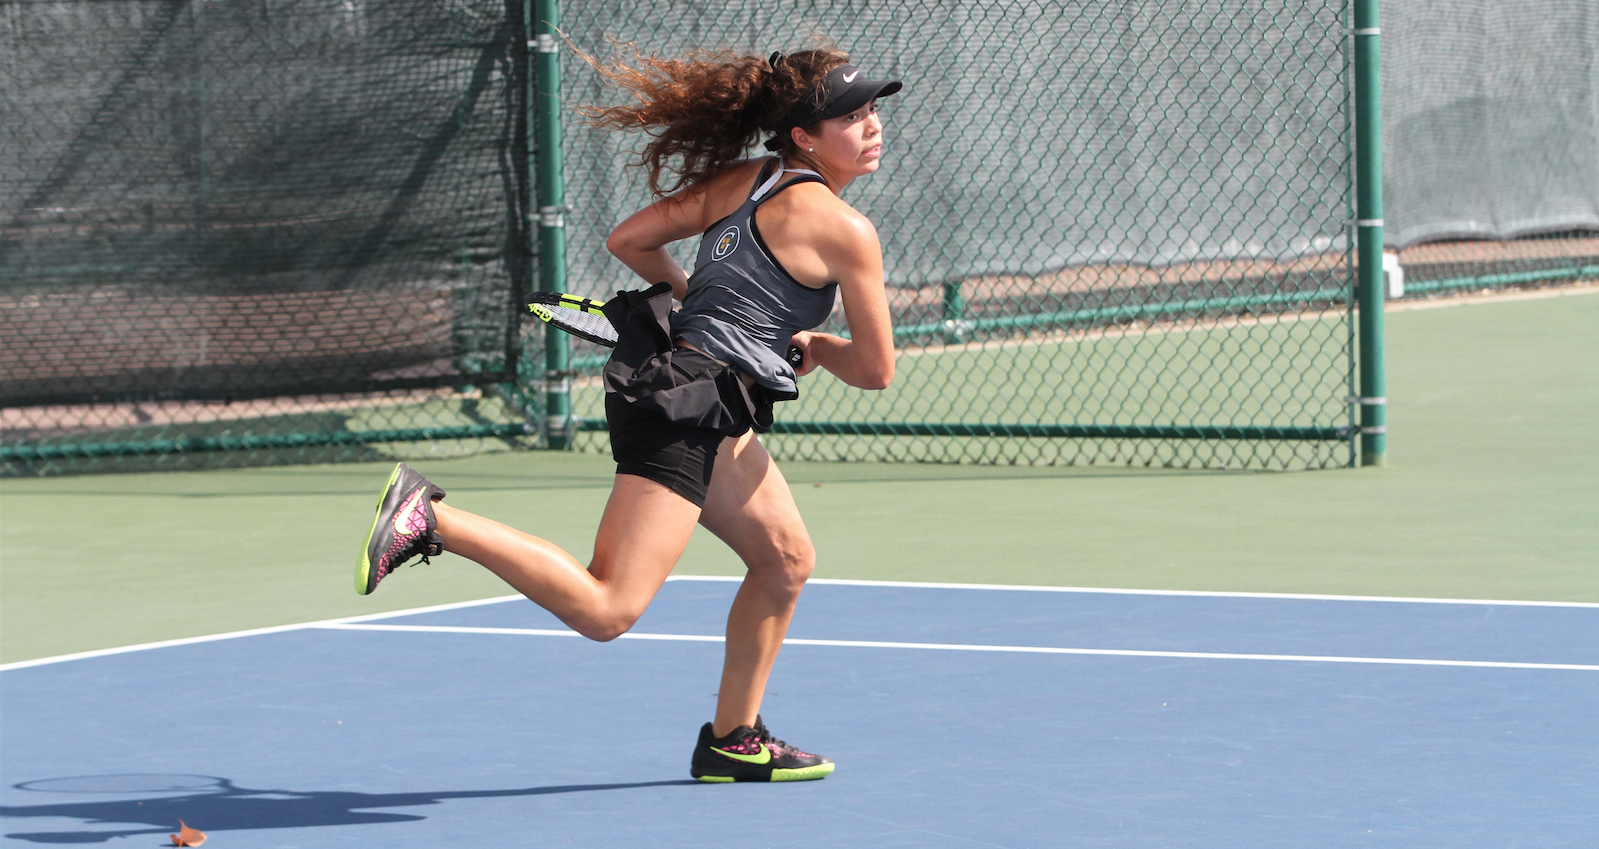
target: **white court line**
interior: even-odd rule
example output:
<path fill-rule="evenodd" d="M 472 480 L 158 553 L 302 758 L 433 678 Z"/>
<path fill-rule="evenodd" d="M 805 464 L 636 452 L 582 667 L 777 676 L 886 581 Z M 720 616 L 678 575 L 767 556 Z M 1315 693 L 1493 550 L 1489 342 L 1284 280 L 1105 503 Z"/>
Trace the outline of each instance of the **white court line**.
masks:
<path fill-rule="evenodd" d="M 1591 608 L 1599 610 L 1599 603 L 1526 600 L 1408 597 L 1252 592 L 1171 590 L 1024 585 L 811 578 L 807 584 L 907 588 L 950 589 L 1124 595 L 1338 601 L 1428 604 Z M 742 581 L 740 577 L 673 575 L 668 581 Z"/>
<path fill-rule="evenodd" d="M 1040 646 L 1026 646 L 786 638 L 784 645 L 1008 653 L 1220 660 L 1277 661 L 1416 666 L 1592 671 L 1599 671 L 1598 665 L 1369 657 L 1098 649 Z M 334 623 L 317 627 L 331 630 L 490 635 L 576 637 L 576 633 L 568 630 L 381 624 L 354 624 Z M 722 636 L 643 633 L 628 632 L 619 639 L 683 642 L 726 642 Z"/>
<path fill-rule="evenodd" d="M 1544 601 L 1428 598 L 1209 591 L 1201 591 L 928 582 L 811 578 L 808 583 L 821 585 L 1090 594 L 1372 602 L 1428 604 L 1489 605 L 1540 607 L 1599 608 L 1599 603 Z M 322 627 L 333 624 L 354 623 L 495 604 L 524 599 L 519 594 L 354 616 L 122 646 L 0 664 L 0 672 L 70 661 L 155 649 Z M 743 578 L 732 576 L 671 575 L 667 581 L 736 582 Z"/>
<path fill-rule="evenodd" d="M 323 627 L 340 624 L 365 622 L 395 617 L 460 609 L 522 599 L 520 594 L 348 617 L 244 630 L 123 646 L 20 661 L 0 665 L 0 672 L 70 661 L 148 650 Z"/>

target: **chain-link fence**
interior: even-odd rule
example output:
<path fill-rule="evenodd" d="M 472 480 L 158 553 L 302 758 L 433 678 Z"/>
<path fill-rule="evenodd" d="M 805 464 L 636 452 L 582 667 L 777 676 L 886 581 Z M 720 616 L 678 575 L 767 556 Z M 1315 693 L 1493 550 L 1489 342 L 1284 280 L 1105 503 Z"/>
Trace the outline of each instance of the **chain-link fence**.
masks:
<path fill-rule="evenodd" d="M 464 438 L 490 445 L 519 439 L 528 418 L 500 384 L 514 383 L 519 356 L 519 285 L 531 260 L 521 222 L 526 182 L 526 64 L 519 19 L 498 2 L 323 0 L 120 0 L 114 3 L 32 0 L 0 4 L 0 311 L 0 424 L 7 473 L 364 458 L 392 453 L 402 441 Z M 412 450 L 454 452 L 479 444 L 431 443 Z"/>
<path fill-rule="evenodd" d="M 781 406 L 778 433 L 766 441 L 777 455 L 796 458 L 1016 462 L 1129 462 L 1205 466 L 1316 467 L 1349 462 L 1351 150 L 1346 8 L 1342 2 L 1190 3 L 900 2 L 847 4 L 744 3 L 735 14 L 675 3 L 591 3 L 562 22 L 579 48 L 603 54 L 609 37 L 636 43 L 645 53 L 725 46 L 756 54 L 800 46 L 810 32 L 826 33 L 874 77 L 904 78 L 907 90 L 883 101 L 885 166 L 851 186 L 845 198 L 876 223 L 883 241 L 896 338 L 902 347 L 895 384 L 883 393 L 856 392 L 823 375 L 805 379 L 800 401 Z M 613 223 L 648 201 L 637 173 L 624 169 L 638 140 L 571 124 L 566 137 L 570 239 L 596 249 Z M 594 250 L 572 252 L 569 275 L 573 290 L 600 295 L 638 284 L 619 263 Z M 585 103 L 615 96 L 571 60 L 567 97 Z M 576 386 L 574 408 L 590 427 L 603 426 L 599 391 L 591 379 Z"/>
<path fill-rule="evenodd" d="M 540 445 L 545 380 L 541 333 L 519 326 L 518 292 L 533 278 L 527 5 L 519 0 L 240 0 L 0 1 L 0 459 L 7 474 L 437 455 Z M 875 221 L 883 238 L 900 361 L 888 391 L 856 392 L 821 374 L 807 379 L 767 443 L 783 457 L 996 462 L 1103 462 L 1295 468 L 1350 462 L 1353 286 L 1350 13 L 1347 1 L 1257 0 L 1241 4 L 889 0 L 843 3 L 650 3 L 564 4 L 563 29 L 577 46 L 604 55 L 610 36 L 662 53 L 726 46 L 759 55 L 826 33 L 874 75 L 904 78 L 907 90 L 883 102 L 887 144 L 881 173 L 853 184 L 845 198 Z M 1593 0 L 1502 3 L 1450 0 L 1449 39 L 1428 39 L 1436 9 L 1414 0 L 1385 2 L 1390 222 L 1408 297 L 1599 277 L 1593 161 Z M 568 289 L 601 296 L 641 284 L 603 251 L 605 233 L 648 199 L 630 162 L 639 138 L 588 130 L 566 113 Z M 575 347 L 572 398 L 584 448 L 603 448 L 597 350 Z M 563 50 L 567 103 L 607 102 L 594 74 Z M 1474 138 L 1532 109 L 1541 128 L 1473 146 L 1448 140 Z M 1459 186 L 1518 155 L 1538 176 Z M 1520 207 L 1421 208 L 1450 198 Z M 1538 62 L 1517 58 L 1547 42 Z"/>

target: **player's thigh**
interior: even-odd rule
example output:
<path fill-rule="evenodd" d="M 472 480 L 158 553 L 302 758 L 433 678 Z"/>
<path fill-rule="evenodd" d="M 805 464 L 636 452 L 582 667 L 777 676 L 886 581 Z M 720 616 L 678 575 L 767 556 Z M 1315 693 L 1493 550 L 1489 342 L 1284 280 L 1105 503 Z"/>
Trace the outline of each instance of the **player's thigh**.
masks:
<path fill-rule="evenodd" d="M 814 562 L 812 543 L 786 479 L 754 433 L 750 432 L 740 437 L 726 439 L 720 447 L 706 501 L 699 522 L 733 549 L 751 569 L 780 570 L 802 583 Z"/>
<path fill-rule="evenodd" d="M 617 474 L 599 527 L 589 571 L 607 586 L 613 600 L 623 607 L 641 612 L 662 585 L 686 547 L 700 514 L 700 508 L 684 497 L 658 482 L 630 474 Z"/>

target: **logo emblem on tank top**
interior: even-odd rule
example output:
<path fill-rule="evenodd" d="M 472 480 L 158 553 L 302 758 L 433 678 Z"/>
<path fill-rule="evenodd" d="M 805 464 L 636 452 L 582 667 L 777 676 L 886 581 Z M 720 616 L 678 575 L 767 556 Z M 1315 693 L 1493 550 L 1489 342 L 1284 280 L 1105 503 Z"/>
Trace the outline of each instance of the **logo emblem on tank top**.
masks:
<path fill-rule="evenodd" d="M 731 254 L 737 247 L 739 239 L 739 229 L 736 225 L 729 227 L 720 234 L 713 248 L 712 261 L 719 261 Z"/>

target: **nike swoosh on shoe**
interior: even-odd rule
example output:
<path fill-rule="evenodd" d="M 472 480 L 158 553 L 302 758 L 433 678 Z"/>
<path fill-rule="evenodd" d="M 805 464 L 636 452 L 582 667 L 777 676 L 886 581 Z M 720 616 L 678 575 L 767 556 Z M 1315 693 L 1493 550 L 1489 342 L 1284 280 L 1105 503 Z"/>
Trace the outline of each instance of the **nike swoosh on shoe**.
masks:
<path fill-rule="evenodd" d="M 426 487 L 420 487 L 401 508 L 396 514 L 393 523 L 395 534 L 402 537 L 416 532 L 412 528 L 412 522 L 418 511 L 422 509 L 422 501 L 426 494 Z"/>
<path fill-rule="evenodd" d="M 772 758 L 771 751 L 763 744 L 758 744 L 760 748 L 759 754 L 748 755 L 731 752 L 713 747 L 709 747 L 714 752 L 735 760 L 758 765 L 763 765 L 770 762 Z"/>

